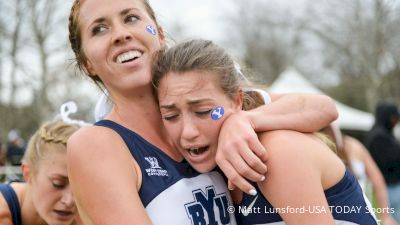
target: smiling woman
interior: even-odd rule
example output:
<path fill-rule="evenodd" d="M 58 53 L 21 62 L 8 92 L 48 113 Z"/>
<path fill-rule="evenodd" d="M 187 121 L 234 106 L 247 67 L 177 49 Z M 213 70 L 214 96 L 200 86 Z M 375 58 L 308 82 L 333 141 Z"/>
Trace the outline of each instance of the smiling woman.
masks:
<path fill-rule="evenodd" d="M 22 172 L 24 177 L 25 183 L 0 184 L 0 190 L 2 194 L 0 197 L 0 223 L 3 225 L 32 225 L 49 224 L 66 225 L 77 224 L 77 212 L 70 187 L 67 171 L 66 156 L 66 141 L 73 133 L 79 129 L 78 125 L 67 124 L 60 121 L 45 123 L 31 138 L 24 156 L 22 164 Z"/>

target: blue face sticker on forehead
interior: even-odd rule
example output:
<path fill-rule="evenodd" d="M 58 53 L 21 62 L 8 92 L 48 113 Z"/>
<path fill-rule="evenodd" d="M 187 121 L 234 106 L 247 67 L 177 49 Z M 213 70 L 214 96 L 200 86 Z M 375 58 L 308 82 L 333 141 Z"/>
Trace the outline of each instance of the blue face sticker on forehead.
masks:
<path fill-rule="evenodd" d="M 147 31 L 153 35 L 156 35 L 156 30 L 153 26 L 149 25 L 147 25 L 146 28 Z"/>
<path fill-rule="evenodd" d="M 218 120 L 223 117 L 224 113 L 224 108 L 221 106 L 217 106 L 219 107 L 215 107 L 211 112 L 211 118 L 214 120 Z"/>

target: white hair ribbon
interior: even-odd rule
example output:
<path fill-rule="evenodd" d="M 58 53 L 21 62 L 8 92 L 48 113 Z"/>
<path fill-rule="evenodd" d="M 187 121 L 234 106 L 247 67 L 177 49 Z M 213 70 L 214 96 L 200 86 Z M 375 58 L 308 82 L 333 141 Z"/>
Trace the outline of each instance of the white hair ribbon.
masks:
<path fill-rule="evenodd" d="M 71 101 L 70 101 L 61 105 L 60 110 L 61 119 L 66 123 L 72 124 L 76 124 L 80 126 L 84 126 L 91 125 L 91 124 L 84 122 L 86 121 L 78 120 L 74 120 L 70 118 L 69 119 L 69 115 L 77 112 L 77 106 L 75 102 Z"/>
<path fill-rule="evenodd" d="M 94 114 L 95 120 L 96 122 L 101 120 L 105 118 L 107 114 L 111 112 L 113 104 L 112 103 L 109 96 L 108 92 L 105 90 L 100 97 L 97 102 L 95 108 Z"/>

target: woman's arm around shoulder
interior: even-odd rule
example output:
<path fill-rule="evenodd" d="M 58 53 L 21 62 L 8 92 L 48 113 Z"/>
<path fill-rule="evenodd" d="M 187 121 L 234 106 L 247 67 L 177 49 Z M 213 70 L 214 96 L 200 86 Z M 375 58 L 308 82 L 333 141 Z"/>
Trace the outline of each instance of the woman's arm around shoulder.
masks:
<path fill-rule="evenodd" d="M 141 202 L 138 192 L 141 181 L 141 174 L 140 169 L 130 153 L 122 138 L 116 133 L 108 128 L 98 126 L 84 127 L 78 131 L 68 140 L 67 147 L 69 178 L 82 221 L 86 224 L 100 224 L 105 225 L 124 224 L 152 224 L 149 219 Z"/>
<path fill-rule="evenodd" d="M 335 104 L 332 99 L 325 95 L 309 94 L 272 94 L 273 103 L 259 107 L 250 111 L 240 111 L 229 116 L 224 123 L 221 129 L 216 160 L 218 165 L 232 183 L 243 191 L 247 192 L 254 188 L 244 178 L 251 180 L 256 182 L 263 179 L 267 169 L 264 165 L 268 158 L 268 154 L 264 147 L 260 144 L 255 132 L 261 132 L 286 129 L 289 130 L 296 130 L 302 132 L 314 132 L 326 126 L 337 118 L 338 114 Z"/>
<path fill-rule="evenodd" d="M 322 224 L 334 224 L 324 192 L 324 187 L 332 185 L 328 181 L 324 181 L 322 177 L 327 175 L 323 165 L 329 166 L 338 164 L 337 170 L 345 170 L 340 165 L 340 160 L 336 159 L 331 162 L 329 154 L 333 154 L 327 147 L 313 136 L 293 131 L 282 130 L 267 132 L 260 135 L 260 139 L 263 144 L 269 151 L 269 159 L 266 163 L 269 169 L 266 180 L 258 183 L 259 186 L 264 195 L 275 208 L 287 210 L 279 214 L 288 225 L 297 224 L 317 225 Z M 318 213 L 310 213 L 310 210 L 318 211 Z"/>
<path fill-rule="evenodd" d="M 289 130 L 293 130 L 301 132 L 315 132 L 326 126 L 338 118 L 338 113 L 334 101 L 329 97 L 325 95 L 315 94 L 291 93 L 281 94 L 269 93 L 273 103 L 259 107 L 252 111 L 253 116 L 251 116 L 251 120 L 255 127 L 255 130 L 261 132 L 273 130 L 280 130 L 284 129 Z"/>

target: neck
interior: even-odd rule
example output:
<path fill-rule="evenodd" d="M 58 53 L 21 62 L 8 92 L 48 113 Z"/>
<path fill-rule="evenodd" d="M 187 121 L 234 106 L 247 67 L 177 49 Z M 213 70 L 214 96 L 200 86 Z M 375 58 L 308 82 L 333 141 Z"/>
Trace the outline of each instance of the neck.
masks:
<path fill-rule="evenodd" d="M 23 189 L 20 201 L 21 199 L 21 210 L 22 224 L 27 225 L 47 225 L 47 224 L 39 215 L 34 205 L 33 206 L 32 196 L 30 192 L 29 186 L 28 182 L 25 186 L 24 191 Z"/>
<path fill-rule="evenodd" d="M 112 120 L 137 133 L 151 143 L 156 146 L 176 161 L 181 161 L 182 157 L 175 149 L 163 125 L 158 105 L 151 92 L 147 92 L 139 95 L 125 97 L 121 96 L 113 96 L 114 106 L 112 111 L 106 119 Z"/>

